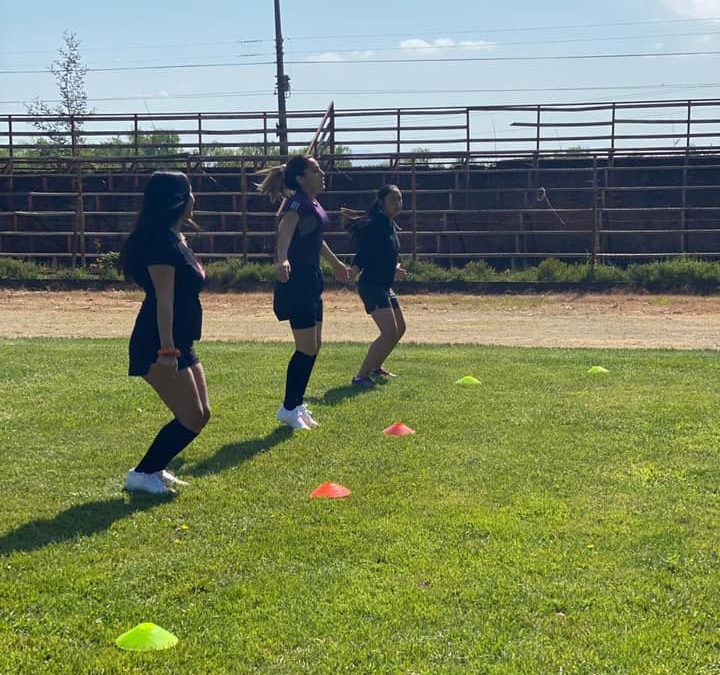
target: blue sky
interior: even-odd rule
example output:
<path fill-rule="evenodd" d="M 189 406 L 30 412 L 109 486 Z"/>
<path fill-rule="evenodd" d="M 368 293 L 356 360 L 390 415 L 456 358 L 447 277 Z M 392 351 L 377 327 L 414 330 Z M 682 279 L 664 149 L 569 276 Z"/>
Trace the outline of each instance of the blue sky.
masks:
<path fill-rule="evenodd" d="M 290 110 L 320 109 L 333 99 L 338 107 L 481 105 L 503 103 L 715 97 L 720 91 L 717 55 L 592 60 L 427 62 L 428 58 L 506 58 L 592 54 L 719 51 L 720 0 L 606 0 L 603 4 L 562 0 L 499 2 L 476 0 L 425 2 L 365 0 L 318 3 L 284 0 L 282 4 L 287 66 L 292 86 Z M 273 0 L 185 2 L 127 0 L 119 4 L 84 0 L 68 3 L 34 0 L 26 5 L 15 0 L 0 0 L 0 71 L 45 69 L 54 58 L 64 29 L 78 33 L 87 66 L 103 68 L 161 65 L 273 62 Z M 89 72 L 85 84 L 93 107 L 99 112 L 241 111 L 275 109 L 273 64 L 185 69 Z M 56 87 L 50 73 L 0 74 L 0 114 L 24 112 L 23 100 L 56 98 Z M 375 59 L 417 59 L 412 63 L 367 63 Z"/>

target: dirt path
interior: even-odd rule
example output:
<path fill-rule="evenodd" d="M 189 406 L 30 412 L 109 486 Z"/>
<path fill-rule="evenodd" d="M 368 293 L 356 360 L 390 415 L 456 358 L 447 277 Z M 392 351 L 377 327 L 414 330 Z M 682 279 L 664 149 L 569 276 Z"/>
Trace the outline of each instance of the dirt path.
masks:
<path fill-rule="evenodd" d="M 528 346 L 568 347 L 662 347 L 684 349 L 720 347 L 720 297 L 630 295 L 620 294 L 579 296 L 571 294 L 480 296 L 450 294 L 405 296 L 401 298 L 408 325 L 407 341 L 431 343 L 471 343 Z M 138 293 L 116 292 L 62 292 L 0 291 L 0 337 L 128 337 L 142 296 Z M 216 340 L 287 341 L 289 337 L 288 325 L 278 323 L 272 314 L 271 297 L 266 293 L 243 294 L 204 294 L 203 301 L 205 312 L 204 339 Z M 376 335 L 372 320 L 364 314 L 359 299 L 350 291 L 326 292 L 324 336 L 327 341 L 369 341 Z"/>
<path fill-rule="evenodd" d="M 454 295 L 414 295 L 401 298 L 408 325 L 407 342 L 469 343 L 553 347 L 667 347 L 679 349 L 717 348 L 720 344 L 720 297 L 630 295 L 591 295 L 553 294 L 490 296 Z M 116 292 L 64 292 L 0 291 L 0 337 L 128 337 L 142 296 L 138 293 Z M 205 314 L 205 340 L 289 340 L 288 325 L 278 323 L 272 313 L 271 296 L 266 293 L 207 294 L 202 297 Z M 348 291 L 336 291 L 325 294 L 325 340 L 368 342 L 375 334 L 374 324 L 364 313 L 356 295 Z"/>

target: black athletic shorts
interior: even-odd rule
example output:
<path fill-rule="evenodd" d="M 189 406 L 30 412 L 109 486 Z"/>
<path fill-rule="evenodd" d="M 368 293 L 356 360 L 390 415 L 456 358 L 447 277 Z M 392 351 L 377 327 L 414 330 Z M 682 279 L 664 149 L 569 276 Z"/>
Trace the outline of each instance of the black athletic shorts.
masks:
<path fill-rule="evenodd" d="M 288 282 L 283 283 L 276 280 L 273 297 L 273 310 L 278 320 L 282 321 L 289 320 L 292 329 L 304 329 L 311 328 L 323 321 L 323 310 L 322 293 L 324 289 L 323 277 L 320 269 L 313 268 L 309 269 L 297 266 L 292 268 Z"/>
<path fill-rule="evenodd" d="M 131 338 L 129 349 L 129 376 L 145 376 L 149 371 L 152 364 L 156 362 L 157 358 L 157 351 L 160 347 L 159 344 L 150 344 L 146 341 L 134 340 Z M 190 346 L 178 347 L 182 354 L 177 359 L 178 367 L 178 371 L 185 369 L 201 361 L 191 342 Z"/>
<path fill-rule="evenodd" d="M 387 289 L 381 286 L 367 282 L 363 283 L 362 278 L 358 285 L 358 291 L 364 305 L 366 312 L 370 314 L 378 309 L 389 308 L 398 309 L 400 306 L 397 297 L 392 289 Z"/>

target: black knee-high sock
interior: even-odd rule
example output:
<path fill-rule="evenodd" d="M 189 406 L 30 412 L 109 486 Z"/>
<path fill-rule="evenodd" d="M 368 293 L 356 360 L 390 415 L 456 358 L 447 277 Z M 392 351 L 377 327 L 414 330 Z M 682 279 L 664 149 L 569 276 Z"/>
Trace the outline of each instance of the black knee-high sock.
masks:
<path fill-rule="evenodd" d="M 307 386 L 312 373 L 317 356 L 317 354 L 308 357 L 308 361 L 306 365 L 306 371 L 303 373 L 304 377 L 303 381 L 302 386 L 299 390 L 298 395 L 298 405 L 302 404 L 303 402 Z"/>
<path fill-rule="evenodd" d="M 288 364 L 287 370 L 285 396 L 283 405 L 286 410 L 291 410 L 301 404 L 312 370 L 317 355 L 309 355 L 299 351 L 295 351 Z"/>
<path fill-rule="evenodd" d="M 142 473 L 152 473 L 165 469 L 171 460 L 197 437 L 198 433 L 192 431 L 181 424 L 177 419 L 173 420 L 160 430 L 147 452 L 138 465 L 135 470 Z"/>

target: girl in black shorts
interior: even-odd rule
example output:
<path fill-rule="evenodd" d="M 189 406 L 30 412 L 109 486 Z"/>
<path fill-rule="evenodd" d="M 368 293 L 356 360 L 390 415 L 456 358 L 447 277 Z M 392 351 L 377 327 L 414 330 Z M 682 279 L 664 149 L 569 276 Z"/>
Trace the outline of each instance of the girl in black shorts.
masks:
<path fill-rule="evenodd" d="M 323 238 L 323 230 L 328 226 L 328 216 L 315 197 L 324 189 L 324 173 L 314 158 L 298 155 L 291 158 L 287 164 L 270 169 L 258 190 L 274 202 L 285 197 L 278 212 L 279 222 L 277 245 L 276 281 L 273 300 L 275 316 L 281 321 L 289 320 L 295 343 L 295 349 L 287 368 L 285 398 L 276 415 L 278 420 L 294 429 L 308 429 L 319 426 L 303 402 L 305 392 L 321 343 L 323 312 L 322 294 L 323 284 L 320 262 L 321 255 L 331 264 L 338 280 L 348 282 L 348 268 L 336 257 Z"/>
<path fill-rule="evenodd" d="M 382 365 L 406 331 L 406 324 L 397 298 L 391 287 L 394 279 L 404 279 L 406 272 L 398 261 L 399 247 L 398 228 L 393 219 L 402 211 L 402 194 L 396 185 L 385 185 L 379 190 L 375 201 L 367 212 L 359 214 L 347 210 L 343 210 L 343 220 L 349 227 L 357 246 L 357 251 L 351 267 L 351 277 L 359 275 L 358 290 L 367 313 L 371 315 L 380 330 L 380 335 L 371 345 L 358 373 L 352 380 L 353 385 L 363 388 L 374 387 L 374 382 L 370 377 L 393 377 Z"/>
<path fill-rule="evenodd" d="M 210 419 L 210 408 L 204 371 L 192 343 L 201 338 L 202 312 L 199 295 L 205 280 L 205 273 L 179 229 L 187 222 L 194 226 L 191 217 L 195 201 L 187 175 L 179 172 L 159 171 L 152 175 L 145 189 L 143 204 L 134 229 L 121 251 L 121 267 L 125 278 L 136 282 L 146 293 L 132 332 L 129 348 L 129 375 L 142 377 L 150 384 L 173 414 L 175 419 L 162 428 L 137 466 L 128 472 L 124 489 L 156 494 L 173 493 L 173 486 L 186 485 L 167 470 L 168 463 L 197 436 Z"/>

